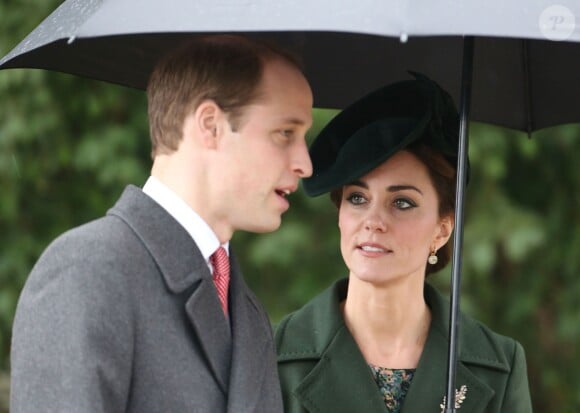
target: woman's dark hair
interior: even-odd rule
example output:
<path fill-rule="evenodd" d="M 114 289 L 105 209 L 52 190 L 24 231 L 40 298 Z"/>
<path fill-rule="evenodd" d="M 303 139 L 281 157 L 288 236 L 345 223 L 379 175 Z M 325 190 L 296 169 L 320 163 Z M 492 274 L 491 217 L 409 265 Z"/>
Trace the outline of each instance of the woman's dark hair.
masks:
<path fill-rule="evenodd" d="M 404 149 L 418 158 L 426 167 L 438 197 L 439 205 L 439 217 L 454 215 L 455 206 L 456 169 L 441 153 L 422 143 L 416 143 L 410 145 Z M 451 258 L 452 250 L 452 246 L 450 240 L 446 244 L 437 251 L 438 262 L 434 265 L 427 265 L 426 276 L 439 271 L 447 265 Z M 341 203 L 343 187 L 334 190 L 330 193 L 330 197 L 333 203 L 339 208 Z"/>

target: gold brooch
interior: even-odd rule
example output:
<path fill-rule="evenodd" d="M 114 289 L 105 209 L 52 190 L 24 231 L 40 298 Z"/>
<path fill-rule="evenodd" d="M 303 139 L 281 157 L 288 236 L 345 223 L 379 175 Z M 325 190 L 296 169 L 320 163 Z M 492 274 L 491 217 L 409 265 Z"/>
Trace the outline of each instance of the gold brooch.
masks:
<path fill-rule="evenodd" d="M 465 400 L 467 391 L 468 389 L 466 385 L 462 385 L 459 390 L 455 389 L 455 409 L 459 409 L 464 400 Z M 441 412 L 441 413 L 445 413 L 444 412 L 446 405 L 446 398 L 444 395 L 443 400 L 444 401 L 440 404 Z"/>

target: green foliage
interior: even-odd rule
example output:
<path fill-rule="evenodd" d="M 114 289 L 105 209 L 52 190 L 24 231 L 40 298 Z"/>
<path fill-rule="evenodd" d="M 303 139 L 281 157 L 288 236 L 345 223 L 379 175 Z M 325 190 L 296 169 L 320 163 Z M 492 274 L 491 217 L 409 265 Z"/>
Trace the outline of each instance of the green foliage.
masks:
<path fill-rule="evenodd" d="M 142 93 L 64 75 L 37 70 L 9 70 L 0 72 L 0 186 L 3 190 L 0 205 L 0 335 L 0 364 L 5 370 L 8 366 L 11 324 L 19 292 L 32 266 L 42 251 L 54 237 L 66 229 L 102 215 L 118 195 L 127 182 L 143 183 L 147 176 L 149 147 L 145 99 Z M 5 53 L 57 6 L 55 1 L 27 1 L 35 5 L 16 4 L 12 7 L 0 2 L 1 54 Z"/>
<path fill-rule="evenodd" d="M 463 263 L 462 308 L 498 331 L 519 339 L 526 349 L 535 410 L 545 412 L 572 412 L 580 409 L 580 363 L 576 354 L 580 335 L 580 175 L 576 158 L 580 151 L 580 125 L 569 125 L 542 131 L 530 139 L 522 133 L 476 124 L 471 126 L 470 153 L 472 172 L 468 188 Z M 145 96 L 140 92 L 65 75 L 35 70 L 0 70 L 0 282 L 0 366 L 7 371 L 12 318 L 20 290 L 34 262 L 51 240 L 63 231 L 106 213 L 127 183 L 143 185 L 150 166 Z M 267 307 L 274 323 L 305 302 L 337 278 L 347 275 L 340 256 L 336 211 L 327 196 L 310 199 L 300 191 L 291 197 L 292 208 L 285 214 L 281 230 L 265 235 L 238 233 L 232 241 L 249 283 Z M 0 55 L 6 53 L 60 3 L 54 0 L 0 1 Z M 317 111 L 312 135 L 334 115 L 333 111 Z M 439 287 L 446 289 L 450 278 L 448 269 L 432 278 Z"/>
<path fill-rule="evenodd" d="M 2 227 L 0 246 L 0 346 L 4 355 L 8 352 L 10 325 L 18 293 L 33 263 L 50 240 L 65 229 L 102 215 L 127 182 L 142 183 L 147 176 L 147 160 L 149 152 L 144 98 L 141 93 L 112 87 L 67 76 L 34 72 L 23 81 L 18 71 L 1 72 L 0 94 L 5 98 L 0 100 L 0 182 L 3 192 L 0 208 L 0 223 Z M 10 84 L 11 77 L 16 84 Z"/>

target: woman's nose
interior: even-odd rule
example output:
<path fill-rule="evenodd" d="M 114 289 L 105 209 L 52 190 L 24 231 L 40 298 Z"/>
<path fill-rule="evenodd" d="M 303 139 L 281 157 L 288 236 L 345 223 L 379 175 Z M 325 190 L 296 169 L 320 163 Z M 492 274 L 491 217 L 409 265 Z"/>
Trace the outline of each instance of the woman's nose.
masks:
<path fill-rule="evenodd" d="M 387 226 L 385 221 L 384 218 L 379 215 L 381 214 L 373 213 L 366 217 L 365 222 L 365 229 L 372 231 L 384 232 L 387 230 Z"/>

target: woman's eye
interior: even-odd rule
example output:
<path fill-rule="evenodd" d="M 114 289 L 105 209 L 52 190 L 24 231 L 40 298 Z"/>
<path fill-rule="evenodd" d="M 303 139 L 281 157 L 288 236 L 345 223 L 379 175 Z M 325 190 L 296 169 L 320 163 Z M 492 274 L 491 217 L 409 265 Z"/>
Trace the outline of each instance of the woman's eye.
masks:
<path fill-rule="evenodd" d="M 354 205 L 360 205 L 365 203 L 367 201 L 366 200 L 363 195 L 362 195 L 358 193 L 355 193 L 348 195 L 346 199 L 348 202 Z"/>
<path fill-rule="evenodd" d="M 394 205 L 397 209 L 404 210 L 416 207 L 416 205 L 413 201 L 403 198 L 399 198 L 394 201 Z"/>

